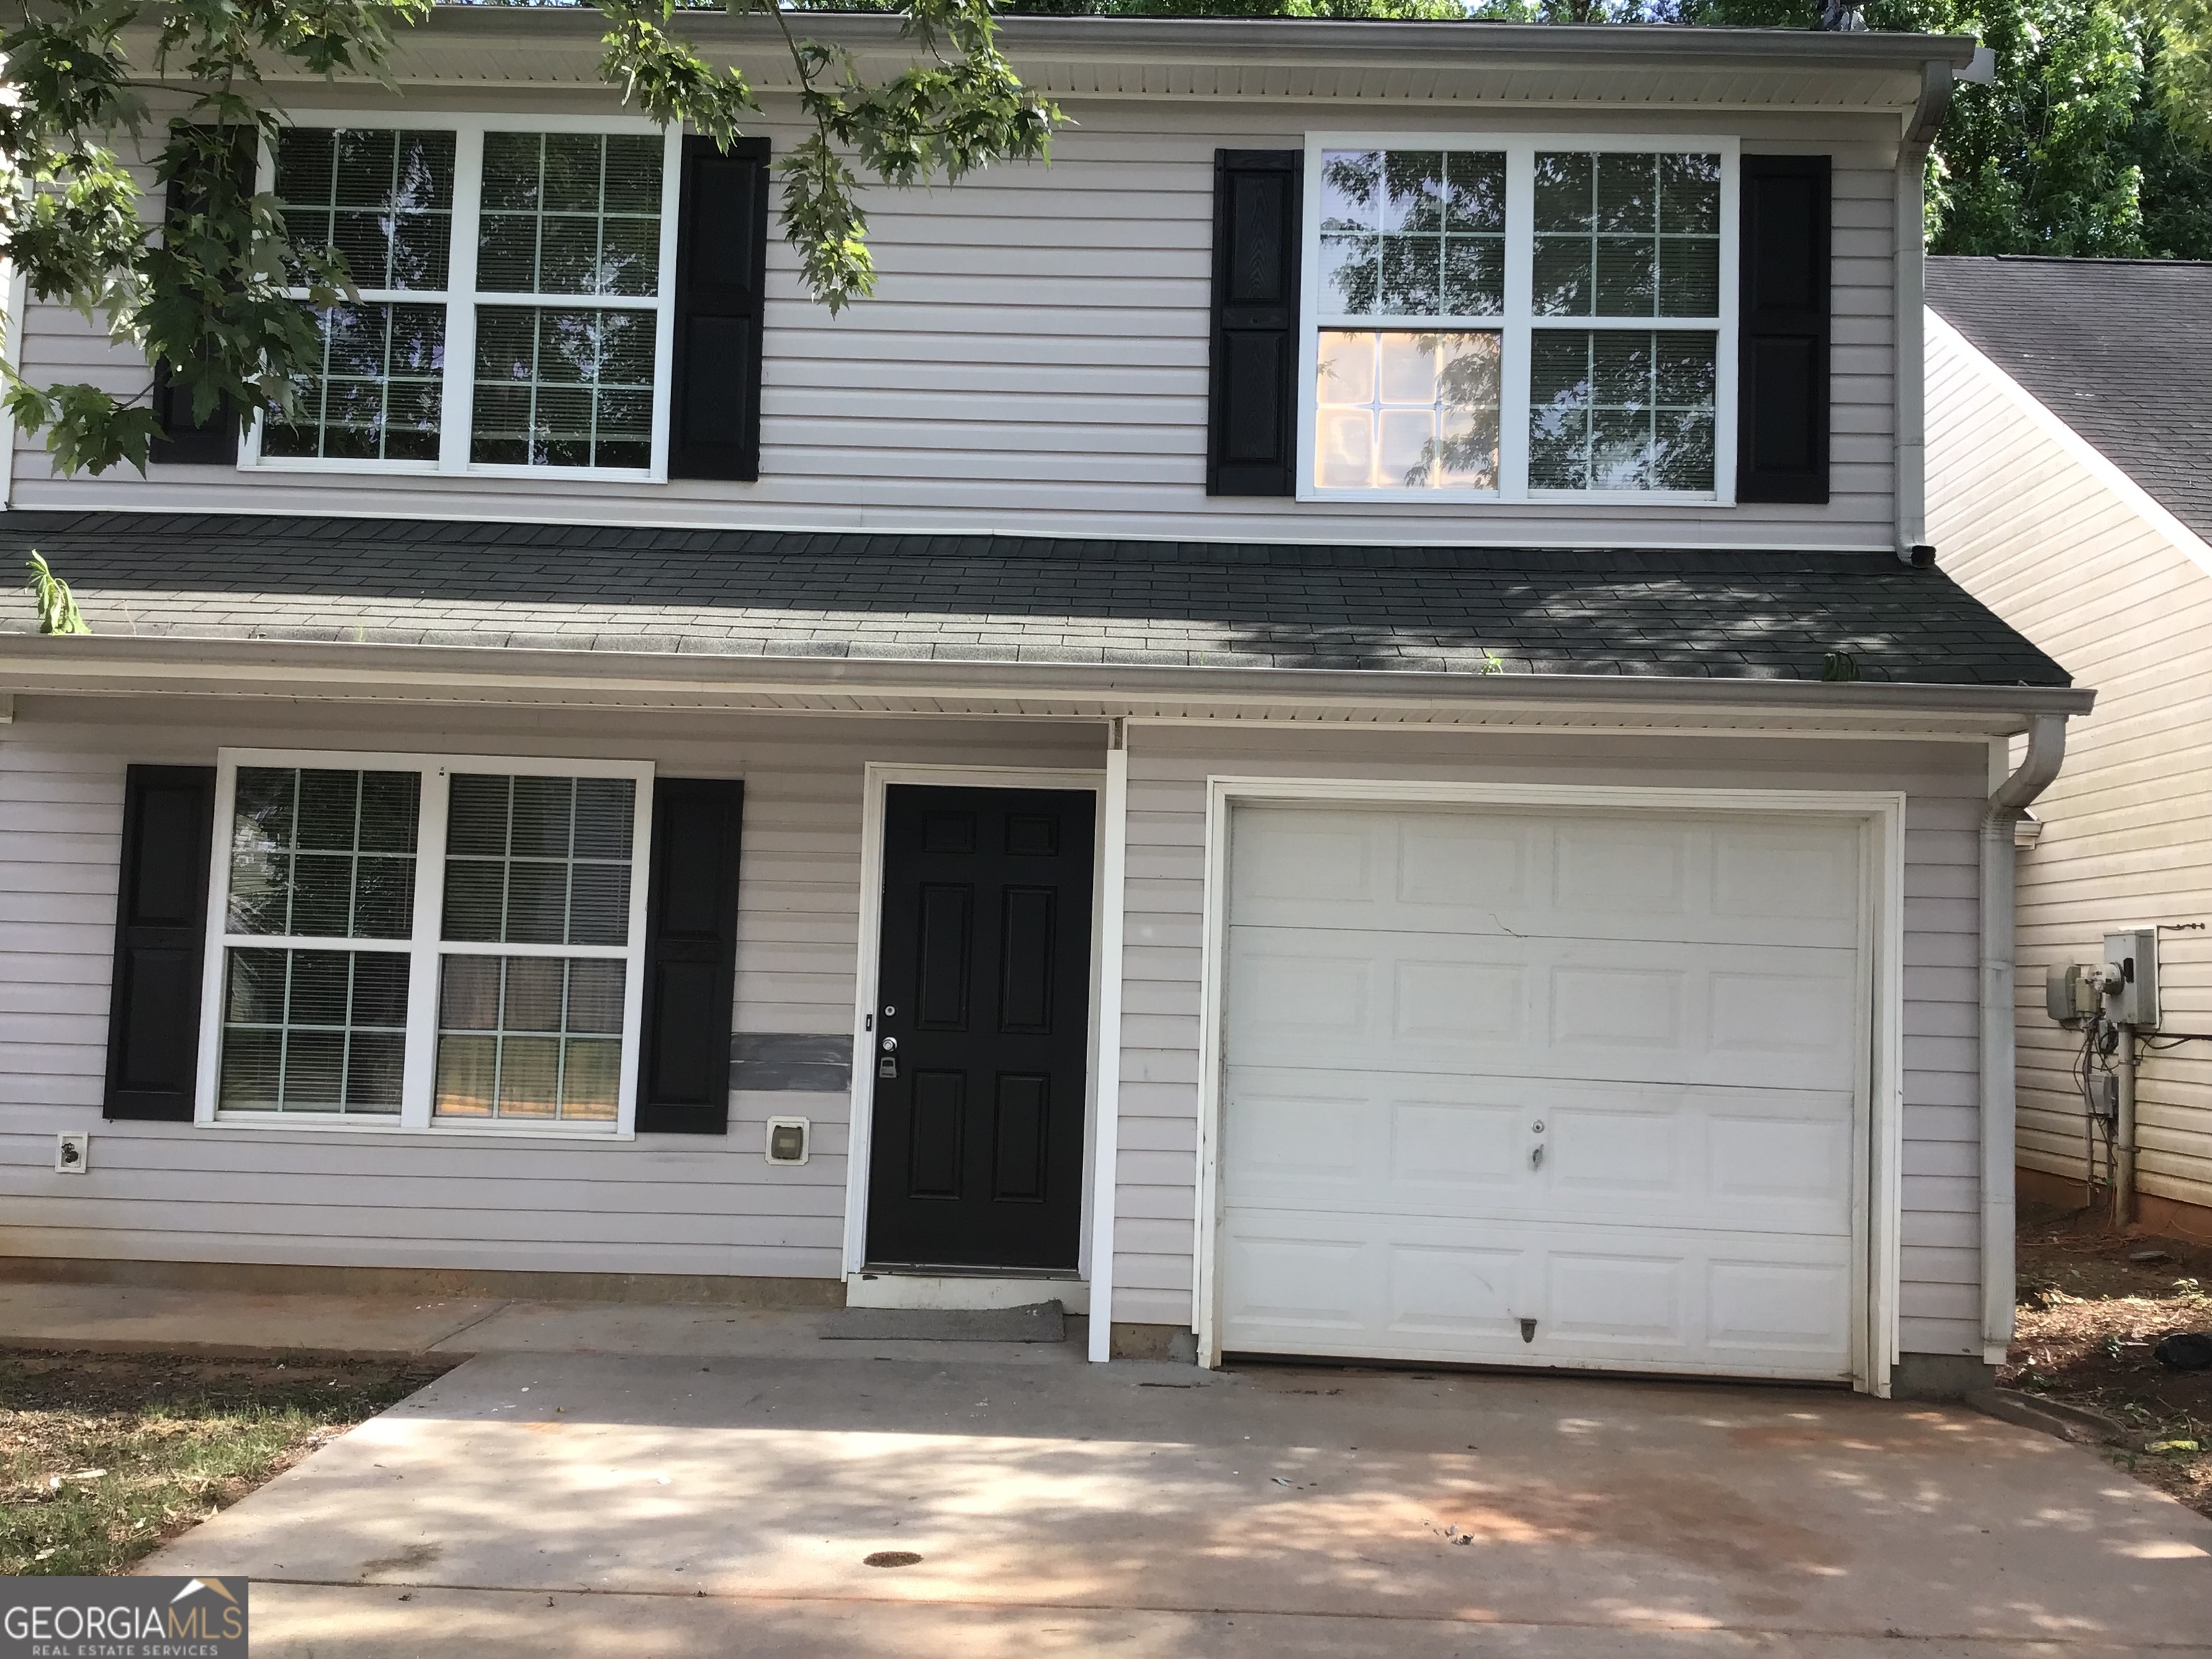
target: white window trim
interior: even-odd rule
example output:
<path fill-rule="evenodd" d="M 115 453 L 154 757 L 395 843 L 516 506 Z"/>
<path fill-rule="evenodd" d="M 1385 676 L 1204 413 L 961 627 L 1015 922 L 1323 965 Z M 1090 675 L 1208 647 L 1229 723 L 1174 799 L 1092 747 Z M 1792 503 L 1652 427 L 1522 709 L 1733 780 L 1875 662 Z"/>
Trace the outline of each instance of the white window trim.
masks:
<path fill-rule="evenodd" d="M 682 126 L 673 123 L 664 130 L 645 118 L 562 115 L 508 115 L 353 110 L 289 111 L 287 125 L 374 131 L 452 131 L 457 135 L 448 285 L 443 291 L 361 289 L 363 303 L 441 304 L 447 317 L 440 457 L 434 462 L 344 458 L 262 457 L 259 416 L 240 445 L 240 470 L 430 477 L 582 479 L 666 483 L 669 456 L 678 222 L 681 201 Z M 653 297 L 477 293 L 475 281 L 481 204 L 481 167 L 484 135 L 495 131 L 659 135 L 664 142 L 658 294 Z M 567 467 L 473 463 L 469 458 L 473 410 L 476 309 L 484 304 L 559 306 L 570 303 L 589 308 L 650 310 L 656 315 L 651 463 L 647 468 Z M 270 192 L 275 183 L 275 152 L 264 138 L 259 147 L 257 189 Z"/>
<path fill-rule="evenodd" d="M 247 1126 L 313 1133 L 402 1133 L 601 1142 L 633 1139 L 641 1052 L 653 771 L 651 763 L 558 758 L 226 748 L 218 750 L 194 1121 L 207 1126 Z M 445 835 L 451 775 L 455 773 L 627 778 L 635 781 L 628 944 L 622 947 L 441 940 Z M 419 772 L 422 781 L 418 811 L 412 935 L 405 940 L 230 934 L 225 927 L 237 772 L 240 766 Z M 433 1119 L 440 957 L 447 953 L 621 959 L 626 965 L 617 1117 L 613 1126 Z M 410 957 L 402 1106 L 397 1115 L 218 1110 L 225 960 L 231 947 L 382 951 Z"/>
<path fill-rule="evenodd" d="M 1735 505 L 1741 141 L 1732 136 L 1456 131 L 1309 133 L 1305 140 L 1302 234 L 1297 441 L 1295 463 L 1297 501 L 1329 503 L 1392 501 L 1714 507 Z M 1506 289 L 1502 314 L 1437 325 L 1440 329 L 1503 334 L 1498 488 L 1490 490 L 1456 489 L 1323 489 L 1312 482 L 1317 409 L 1316 370 L 1319 332 L 1325 327 L 1370 331 L 1422 324 L 1420 319 L 1345 319 L 1320 306 L 1321 167 L 1325 149 L 1502 150 L 1507 160 Z M 1536 317 L 1532 313 L 1533 158 L 1539 152 L 1702 152 L 1722 156 L 1719 319 Z M 1710 491 L 1531 489 L 1528 482 L 1530 336 L 1538 325 L 1575 330 L 1716 330 L 1715 489 Z"/>

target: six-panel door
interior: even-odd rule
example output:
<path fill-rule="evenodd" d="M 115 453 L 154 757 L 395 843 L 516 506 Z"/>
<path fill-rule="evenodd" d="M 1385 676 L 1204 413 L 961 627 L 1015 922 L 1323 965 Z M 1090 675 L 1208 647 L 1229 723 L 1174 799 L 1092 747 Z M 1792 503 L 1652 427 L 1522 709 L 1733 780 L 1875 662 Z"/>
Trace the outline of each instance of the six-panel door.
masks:
<path fill-rule="evenodd" d="M 869 1066 L 875 1072 L 866 1253 L 872 1264 L 1073 1270 L 1079 1255 L 1090 997 L 1094 797 L 1087 792 L 891 786 L 886 794 L 881 950 Z"/>

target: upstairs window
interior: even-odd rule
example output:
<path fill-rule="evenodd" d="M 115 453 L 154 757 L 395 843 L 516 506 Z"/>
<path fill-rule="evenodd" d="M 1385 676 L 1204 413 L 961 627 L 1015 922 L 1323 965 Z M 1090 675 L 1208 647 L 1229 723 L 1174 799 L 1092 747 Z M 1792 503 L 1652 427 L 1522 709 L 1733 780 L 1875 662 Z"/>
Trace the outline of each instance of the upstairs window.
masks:
<path fill-rule="evenodd" d="M 1437 140 L 1398 142 L 1314 140 L 1307 161 L 1307 387 L 1301 411 L 1301 495 L 1310 499 L 1407 497 L 1522 501 L 1558 498 L 1731 500 L 1736 149 L 1731 141 Z"/>
<path fill-rule="evenodd" d="M 459 119 L 450 125 L 369 128 L 302 122 L 283 131 L 264 162 L 264 184 L 282 200 L 291 240 L 304 252 L 343 252 L 359 296 L 316 313 L 320 359 L 294 382 L 295 409 L 266 414 L 248 445 L 247 462 L 272 467 L 526 475 L 554 470 L 642 479 L 665 477 L 674 240 L 662 228 L 673 221 L 678 138 L 637 122 L 553 125 L 543 118 L 506 125 Z"/>

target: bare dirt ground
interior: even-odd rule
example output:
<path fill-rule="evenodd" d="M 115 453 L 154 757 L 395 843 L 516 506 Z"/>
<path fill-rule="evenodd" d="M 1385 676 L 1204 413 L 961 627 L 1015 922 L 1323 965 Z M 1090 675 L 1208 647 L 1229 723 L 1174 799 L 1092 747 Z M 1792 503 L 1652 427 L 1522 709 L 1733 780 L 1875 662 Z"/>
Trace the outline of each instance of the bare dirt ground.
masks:
<path fill-rule="evenodd" d="M 2179 1371 L 2160 1365 L 2151 1355 L 2159 1337 L 2175 1330 L 2212 1331 L 2212 1246 L 2118 1231 L 2082 1213 L 2055 1216 L 2046 1213 L 2024 1218 L 2019 1238 L 2017 1326 L 2000 1384 L 2101 1412 L 2124 1428 L 2129 1443 L 2108 1451 L 2117 1464 L 2212 1516 L 2212 1370 Z"/>

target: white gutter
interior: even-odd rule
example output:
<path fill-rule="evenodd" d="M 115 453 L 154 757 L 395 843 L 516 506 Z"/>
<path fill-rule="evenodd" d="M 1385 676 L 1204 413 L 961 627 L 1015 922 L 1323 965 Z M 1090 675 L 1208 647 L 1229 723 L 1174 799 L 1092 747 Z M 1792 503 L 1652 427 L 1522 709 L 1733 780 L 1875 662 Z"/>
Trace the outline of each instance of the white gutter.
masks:
<path fill-rule="evenodd" d="M 1121 1079 L 1127 830 L 1127 721 L 1117 719 L 1111 723 L 1101 811 L 1103 821 L 1103 866 L 1100 920 L 1098 1028 L 1095 1066 L 1096 1106 L 1087 1358 L 1095 1363 L 1110 1359 L 1114 1267 L 1117 1212 L 1119 1103 Z"/>
<path fill-rule="evenodd" d="M 2015 1029 L 2014 828 L 2025 811 L 2057 775 L 2064 750 L 2065 715 L 2042 713 L 2032 718 L 2027 750 L 2020 767 L 1990 794 L 1980 828 L 1980 1110 L 1983 1328 L 1984 1363 L 2002 1364 L 2013 1334 L 2014 1298 Z"/>

